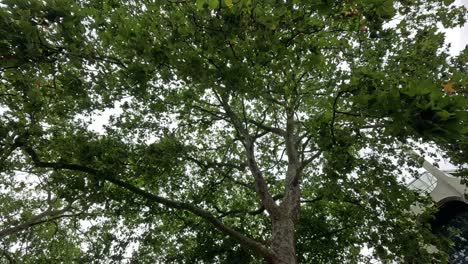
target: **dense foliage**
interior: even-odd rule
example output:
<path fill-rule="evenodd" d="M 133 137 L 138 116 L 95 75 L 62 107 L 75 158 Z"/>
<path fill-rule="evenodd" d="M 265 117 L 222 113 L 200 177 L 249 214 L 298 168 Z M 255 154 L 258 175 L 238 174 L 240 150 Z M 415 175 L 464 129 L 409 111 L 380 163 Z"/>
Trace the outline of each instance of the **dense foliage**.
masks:
<path fill-rule="evenodd" d="M 296 263 L 355 263 L 375 259 L 412 263 L 445 263 L 448 243 L 433 235 L 426 220 L 431 212 L 416 217 L 409 208 L 417 203 L 431 207 L 427 197 L 407 189 L 403 175 L 417 176 L 420 161 L 407 150 L 429 144 L 459 165 L 467 161 L 467 121 L 468 49 L 451 58 L 439 26 L 450 28 L 465 24 L 466 8 L 453 6 L 451 0 L 319 0 L 264 1 L 250 0 L 88 0 L 2 0 L 0 7 L 0 251 L 0 263 L 84 262 L 189 263 Z M 90 129 L 97 114 L 111 110 L 112 116 L 103 129 Z"/>

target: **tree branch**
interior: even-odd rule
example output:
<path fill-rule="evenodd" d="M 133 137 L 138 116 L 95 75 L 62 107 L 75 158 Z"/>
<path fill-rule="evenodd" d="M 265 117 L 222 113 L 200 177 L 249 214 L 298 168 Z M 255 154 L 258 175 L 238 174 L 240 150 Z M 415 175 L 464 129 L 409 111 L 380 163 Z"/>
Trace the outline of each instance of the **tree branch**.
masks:
<path fill-rule="evenodd" d="M 51 221 L 60 218 L 68 216 L 63 214 L 69 211 L 71 207 L 65 207 L 65 208 L 58 210 L 50 210 L 50 208 L 43 212 L 33 217 L 27 221 L 21 224 L 1 230 L 0 231 L 0 239 L 2 239 L 6 237 L 7 236 L 20 232 L 29 228 L 36 225 L 42 224 L 42 223 Z"/>
<path fill-rule="evenodd" d="M 254 140 L 243 125 L 241 121 L 231 108 L 226 95 L 223 96 L 219 95 L 214 91 L 226 114 L 230 119 L 235 128 L 243 139 L 243 143 L 245 148 L 247 159 L 247 163 L 250 170 L 254 178 L 255 182 L 255 188 L 256 192 L 260 199 L 263 205 L 270 214 L 275 214 L 278 208 L 269 192 L 267 184 L 259 167 L 255 159 Z"/>
<path fill-rule="evenodd" d="M 319 196 L 313 199 L 305 199 L 299 201 L 302 203 L 314 203 L 319 201 L 323 199 L 325 197 L 321 196 Z"/>
<path fill-rule="evenodd" d="M 261 129 L 266 130 L 264 131 L 270 132 L 279 136 L 283 137 L 286 135 L 286 131 L 280 128 L 272 127 L 267 126 L 262 123 L 252 119 L 248 119 L 248 122 L 255 125 Z"/>
<path fill-rule="evenodd" d="M 219 216 L 222 217 L 223 217 L 234 214 L 242 214 L 257 215 L 262 213 L 265 211 L 265 207 L 263 205 L 256 209 L 251 211 L 240 209 L 233 210 L 229 211 L 224 211 L 217 207 L 215 207 L 215 210 L 222 215 Z M 280 199 L 284 197 L 284 195 L 283 194 L 280 194 L 273 196 L 273 198 L 275 201 Z"/>
<path fill-rule="evenodd" d="M 332 138 L 333 145 L 337 144 L 336 143 L 336 140 L 334 130 L 335 121 L 336 117 L 337 110 L 336 109 L 338 101 L 340 97 L 344 92 L 345 91 L 339 91 L 337 95 L 334 99 L 332 111 L 332 118 L 330 126 L 330 131 Z"/>
<path fill-rule="evenodd" d="M 55 162 L 44 162 L 40 160 L 36 152 L 32 148 L 21 142 L 18 142 L 29 156 L 36 167 L 44 168 L 48 168 L 60 170 L 62 169 L 83 172 L 97 178 L 98 179 L 109 182 L 132 193 L 140 196 L 151 202 L 157 203 L 173 209 L 184 210 L 188 211 L 202 218 L 223 233 L 237 240 L 242 245 L 252 250 L 267 259 L 271 259 L 274 256 L 272 252 L 260 243 L 227 226 L 209 212 L 192 204 L 169 199 L 151 193 L 137 187 L 129 183 L 116 178 L 110 175 L 101 172 L 92 168 L 77 164 L 70 164 Z"/>
<path fill-rule="evenodd" d="M 329 230 L 331 231 L 324 232 L 312 237 L 312 240 L 316 240 L 320 238 L 329 237 L 350 228 L 355 227 L 356 226 L 349 225 L 348 226 L 344 226 L 340 228 L 333 230 Z"/>
<path fill-rule="evenodd" d="M 321 156 L 320 155 L 323 153 L 320 151 L 319 151 L 307 159 L 304 159 L 301 163 L 300 169 L 302 170 L 303 169 L 311 162 L 317 158 Z"/>
<path fill-rule="evenodd" d="M 236 164 L 234 163 L 224 162 L 208 161 L 210 160 L 203 161 L 187 155 L 188 156 L 185 156 L 188 160 L 193 162 L 203 169 L 207 169 L 211 168 L 216 169 L 222 167 L 231 168 L 235 169 L 239 171 L 244 171 L 247 165 L 243 163 Z"/>
<path fill-rule="evenodd" d="M 298 124 L 295 117 L 298 106 L 298 85 L 296 80 L 296 76 L 293 72 L 292 79 L 294 85 L 290 95 L 288 97 L 287 104 L 285 108 L 286 116 L 286 122 L 285 145 L 287 158 L 288 162 L 285 180 L 284 192 L 285 196 L 281 204 L 281 206 L 285 208 L 288 215 L 287 216 L 295 223 L 299 220 L 300 198 L 300 186 L 301 164 L 298 146 L 300 141 L 296 125 Z M 285 76 L 289 75 L 285 72 Z"/>

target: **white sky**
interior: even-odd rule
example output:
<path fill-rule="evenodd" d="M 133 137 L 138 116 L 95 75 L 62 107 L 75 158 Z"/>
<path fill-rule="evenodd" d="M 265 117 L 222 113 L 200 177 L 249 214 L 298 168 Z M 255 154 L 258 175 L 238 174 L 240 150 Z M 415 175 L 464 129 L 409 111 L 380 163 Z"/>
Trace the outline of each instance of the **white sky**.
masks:
<path fill-rule="evenodd" d="M 456 55 L 460 53 L 460 51 L 464 49 L 467 44 L 468 46 L 468 23 L 465 23 L 465 26 L 456 28 L 450 29 L 445 30 L 446 34 L 446 43 L 451 43 L 450 54 L 452 55 Z M 454 4 L 457 5 L 464 5 L 467 9 L 468 7 L 468 0 L 456 0 Z"/>

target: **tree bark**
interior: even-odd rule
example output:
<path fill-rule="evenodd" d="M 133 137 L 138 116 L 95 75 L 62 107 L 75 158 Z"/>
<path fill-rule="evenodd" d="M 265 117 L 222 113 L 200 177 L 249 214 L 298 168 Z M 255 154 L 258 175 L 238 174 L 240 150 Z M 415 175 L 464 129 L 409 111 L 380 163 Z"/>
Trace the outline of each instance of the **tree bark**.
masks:
<path fill-rule="evenodd" d="M 274 264 L 296 264 L 297 262 L 296 254 L 295 235 L 295 227 L 293 219 L 286 215 L 284 215 L 272 220 L 272 241 L 271 248 L 275 256 L 269 263 Z"/>
<path fill-rule="evenodd" d="M 287 118 L 286 129 L 284 135 L 286 146 L 286 151 L 288 159 L 288 166 L 286 174 L 285 183 L 284 197 L 278 209 L 273 213 L 271 218 L 272 224 L 272 241 L 271 248 L 275 256 L 271 264 L 297 264 L 296 251 L 295 226 L 299 216 L 300 200 L 300 188 L 299 184 L 300 180 L 301 163 L 299 159 L 298 146 L 298 140 L 294 117 L 294 108 L 292 104 L 290 107 L 287 107 Z"/>

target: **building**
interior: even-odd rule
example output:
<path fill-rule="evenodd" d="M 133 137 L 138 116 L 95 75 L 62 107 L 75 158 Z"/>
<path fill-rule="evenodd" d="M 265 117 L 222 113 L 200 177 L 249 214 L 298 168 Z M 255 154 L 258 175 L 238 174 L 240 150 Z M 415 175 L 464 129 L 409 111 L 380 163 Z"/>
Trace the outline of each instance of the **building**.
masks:
<path fill-rule="evenodd" d="M 435 219 L 431 223 L 433 232 L 447 237 L 454 242 L 454 251 L 450 258 L 450 263 L 459 264 L 468 263 L 468 203 L 465 194 L 468 193 L 468 189 L 466 185 L 462 184 L 460 179 L 451 175 L 452 171 L 442 171 L 425 160 L 423 166 L 426 171 L 418 178 L 411 182 L 408 187 L 412 189 L 416 189 L 429 194 L 436 203 L 438 207 L 438 211 L 435 215 Z M 415 207 L 414 210 L 416 213 L 422 209 Z"/>

